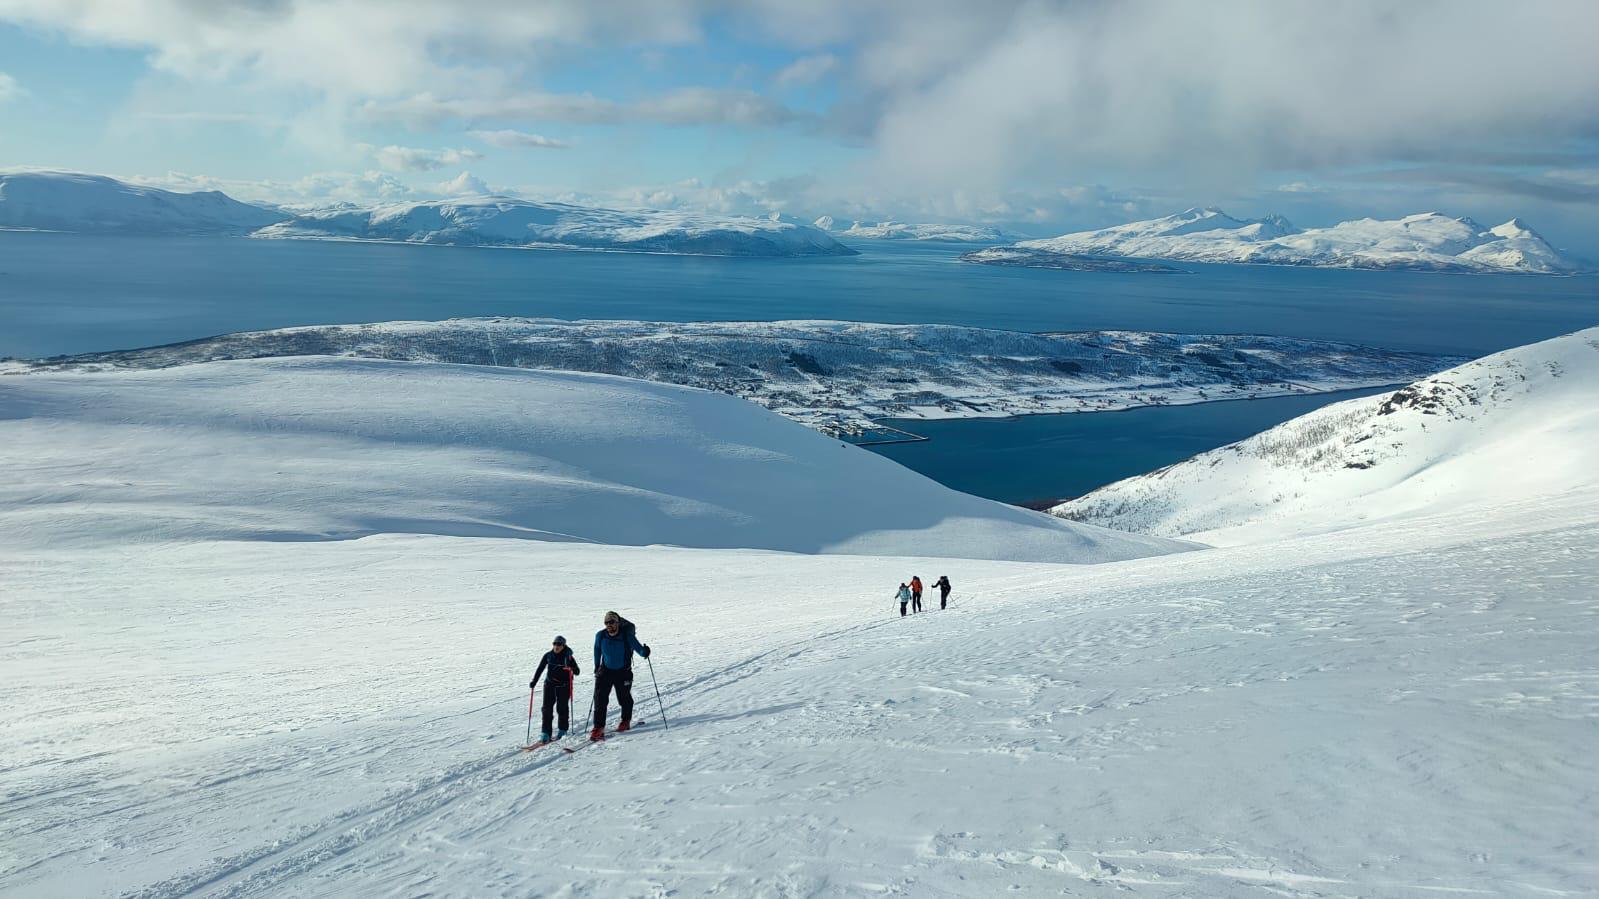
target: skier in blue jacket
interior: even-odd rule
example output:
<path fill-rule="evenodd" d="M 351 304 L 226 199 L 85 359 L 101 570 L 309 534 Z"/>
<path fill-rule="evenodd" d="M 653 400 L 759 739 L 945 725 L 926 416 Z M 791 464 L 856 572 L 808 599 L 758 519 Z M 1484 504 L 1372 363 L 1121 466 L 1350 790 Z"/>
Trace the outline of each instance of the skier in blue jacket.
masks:
<path fill-rule="evenodd" d="M 651 649 L 637 640 L 634 625 L 614 611 L 608 611 L 604 618 L 604 628 L 596 634 L 594 649 L 595 674 L 594 717 L 590 739 L 596 741 L 604 739 L 604 727 L 608 710 L 610 694 L 614 688 L 621 711 L 621 719 L 617 729 L 618 733 L 630 730 L 633 705 L 631 690 L 633 676 L 632 657 L 635 652 L 648 659 Z"/>

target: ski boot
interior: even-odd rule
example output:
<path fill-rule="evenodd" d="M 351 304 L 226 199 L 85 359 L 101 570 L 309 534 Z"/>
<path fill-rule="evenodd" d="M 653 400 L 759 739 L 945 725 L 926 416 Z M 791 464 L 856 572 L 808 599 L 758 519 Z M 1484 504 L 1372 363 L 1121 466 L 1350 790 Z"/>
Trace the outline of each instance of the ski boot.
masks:
<path fill-rule="evenodd" d="M 604 740 L 604 727 L 596 727 L 591 730 L 589 737 L 591 741 L 596 742 Z"/>
<path fill-rule="evenodd" d="M 558 730 L 555 737 L 556 740 L 560 740 L 566 736 L 569 730 L 563 728 Z"/>
<path fill-rule="evenodd" d="M 623 718 L 620 722 L 616 729 L 618 733 L 628 732 L 632 727 L 630 718 Z"/>
<path fill-rule="evenodd" d="M 546 744 L 551 742 L 551 734 L 547 731 L 541 732 L 540 739 L 540 744 Z"/>

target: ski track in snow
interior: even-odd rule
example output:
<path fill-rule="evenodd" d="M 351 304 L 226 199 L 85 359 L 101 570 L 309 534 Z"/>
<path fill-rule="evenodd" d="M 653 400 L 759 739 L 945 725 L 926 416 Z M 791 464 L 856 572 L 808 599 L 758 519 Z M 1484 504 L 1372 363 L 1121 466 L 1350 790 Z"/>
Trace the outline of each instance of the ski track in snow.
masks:
<path fill-rule="evenodd" d="M 21 895 L 989 896 L 1010 892 L 1171 896 L 1591 895 L 1599 876 L 1595 860 L 1599 658 L 1590 635 L 1599 614 L 1599 494 L 1586 492 L 1277 543 L 1088 567 L 804 556 L 736 551 L 620 548 L 413 536 L 313 544 L 218 544 L 0 555 L 8 623 L 0 668 L 14 695 L 0 722 L 0 890 Z M 588 622 L 613 605 L 632 615 L 653 647 L 669 722 L 578 751 L 522 753 L 526 673 L 554 629 L 571 638 L 585 666 L 575 715 L 588 705 Z M 900 619 L 889 595 L 908 570 L 957 581 L 953 607 Z M 635 684 L 639 718 L 658 718 L 645 665 Z"/>

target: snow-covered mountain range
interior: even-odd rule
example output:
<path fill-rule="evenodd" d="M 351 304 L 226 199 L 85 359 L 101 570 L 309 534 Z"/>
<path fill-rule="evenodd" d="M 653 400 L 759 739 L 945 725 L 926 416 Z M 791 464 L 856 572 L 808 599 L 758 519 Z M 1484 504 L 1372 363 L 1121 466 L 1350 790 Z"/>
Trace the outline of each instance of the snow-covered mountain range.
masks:
<path fill-rule="evenodd" d="M 891 221 L 871 222 L 854 221 L 844 228 L 833 216 L 822 216 L 813 223 L 818 228 L 838 236 L 848 238 L 882 240 L 923 240 L 982 243 L 1003 241 L 1011 238 L 999 229 L 983 226 L 961 224 L 907 223 Z"/>
<path fill-rule="evenodd" d="M 1255 436 L 1161 470 L 1115 483 L 1051 510 L 1063 517 L 1141 533 L 1190 536 L 1208 543 L 1232 543 L 1344 528 L 1425 511 L 1456 511 L 1526 499 L 1599 483 L 1599 327 L 1478 359 L 1418 381 L 1392 394 L 1351 400 L 1320 409 Z"/>
<path fill-rule="evenodd" d="M 292 219 L 255 232 L 256 237 L 372 240 L 455 245 L 559 248 L 724 256 L 835 256 L 856 254 L 817 228 L 768 218 L 719 216 L 656 210 L 616 210 L 497 196 L 489 196 L 303 211 Z"/>
<path fill-rule="evenodd" d="M 103 176 L 65 172 L 0 172 L 0 228 L 106 233 L 244 235 L 285 219 L 283 213 L 236 201 L 217 191 L 182 193 L 134 185 Z"/>
<path fill-rule="evenodd" d="M 1580 262 L 1555 250 L 1539 235 L 1516 219 L 1488 229 L 1469 219 L 1428 213 L 1392 220 L 1359 219 L 1324 228 L 1300 230 L 1279 216 L 1248 220 L 1236 219 L 1216 208 L 1195 209 L 1161 218 L 1044 239 L 1018 242 L 1015 247 L 1038 254 L 1135 258 L 1202 262 L 1288 265 L 1368 269 L 1401 269 L 1450 272 L 1573 273 L 1585 268 Z M 968 255 L 969 261 L 1026 264 L 1015 260 L 994 260 Z M 1034 264 L 1045 265 L 1049 256 L 1039 256 Z"/>
<path fill-rule="evenodd" d="M 601 250 L 696 255 L 779 257 L 852 255 L 856 253 L 812 226 L 764 218 L 721 216 L 653 210 L 619 210 L 491 196 L 364 206 L 342 205 L 328 208 L 272 209 L 238 202 L 219 192 L 180 193 L 133 185 L 104 176 L 62 172 L 25 171 L 0 174 L 0 228 L 136 234 L 247 235 L 259 238 L 336 239 L 481 246 Z"/>
<path fill-rule="evenodd" d="M 1142 332 L 1029 333 L 940 325 L 895 325 L 829 321 L 672 323 L 498 318 L 304 327 L 227 335 L 168 346 L 0 366 L 5 370 L 153 368 L 215 360 L 304 355 L 343 355 L 604 373 L 697 387 L 738 396 L 828 433 L 855 435 L 874 432 L 873 418 L 963 418 L 1112 410 L 1141 406 L 1315 392 L 1404 383 L 1462 360 L 1339 343 L 1252 335 L 1177 335 Z"/>

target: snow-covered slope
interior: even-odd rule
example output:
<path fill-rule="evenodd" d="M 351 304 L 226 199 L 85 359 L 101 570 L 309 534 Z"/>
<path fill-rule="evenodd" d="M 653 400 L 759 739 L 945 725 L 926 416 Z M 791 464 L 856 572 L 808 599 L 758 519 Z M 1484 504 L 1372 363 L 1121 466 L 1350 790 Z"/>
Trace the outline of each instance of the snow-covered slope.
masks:
<path fill-rule="evenodd" d="M 1372 269 L 1405 269 L 1467 272 L 1568 273 L 1581 270 L 1580 263 L 1555 251 L 1542 237 L 1515 220 L 1488 230 L 1471 220 L 1428 213 L 1387 221 L 1366 219 L 1344 222 L 1329 228 L 1298 230 L 1279 216 L 1256 220 L 1238 220 L 1215 208 L 1206 208 L 1100 230 L 1071 233 L 1054 238 L 1020 242 L 1015 246 L 1054 254 L 1129 257 L 1220 263 L 1273 264 Z"/>
<path fill-rule="evenodd" d="M 831 434 L 872 432 L 874 417 L 929 418 L 992 417 L 1038 413 L 1107 411 L 1138 406 L 1337 390 L 1403 383 L 1463 360 L 1329 342 L 1249 335 L 1177 335 L 1142 332 L 1088 332 L 1040 334 L 939 325 L 894 325 L 825 321 L 672 323 L 501 318 L 305 327 L 227 335 L 168 346 L 26 363 L 0 363 L 0 370 L 153 368 L 218 360 L 300 355 L 343 355 L 605 373 L 705 388 L 744 398 Z"/>
<path fill-rule="evenodd" d="M 1097 562 L 1182 549 L 1174 542 L 1090 528 L 952 491 L 867 451 L 849 447 L 729 396 L 608 376 L 447 365 L 311 357 L 214 363 L 142 372 L 13 375 L 0 384 L 0 530 L 34 547 L 89 541 L 232 539 L 315 540 L 389 532 L 493 536 L 612 544 L 758 548 L 791 551 L 938 555 L 1034 561 Z"/>
<path fill-rule="evenodd" d="M 767 218 L 730 217 L 652 210 L 615 210 L 498 196 L 485 196 L 365 207 L 345 207 L 302 211 L 296 219 L 261 230 L 255 236 L 265 238 L 321 238 L 392 241 L 436 244 L 559 248 L 727 256 L 835 256 L 855 253 L 815 227 Z"/>
<path fill-rule="evenodd" d="M 848 228 L 836 229 L 836 221 L 828 215 L 815 221 L 817 227 L 844 238 L 894 240 L 928 240 L 954 242 L 998 242 L 1010 238 L 1000 230 L 992 227 L 961 224 L 921 223 L 909 223 L 885 221 L 875 223 L 855 221 Z"/>
<path fill-rule="evenodd" d="M 20 548 L 0 527 L 0 894 L 23 897 L 677 896 L 778 897 L 1382 897 L 1592 895 L 1599 724 L 1599 506 L 1592 495 L 1299 540 L 1090 567 L 597 546 L 403 535 L 318 543 L 246 542 Z M 657 676 L 668 721 L 566 755 L 553 747 L 523 755 L 529 676 L 553 634 L 563 633 L 579 650 L 578 715 L 588 706 L 590 636 L 609 607 L 629 615 L 654 653 L 635 683 L 639 718 L 660 721 L 650 673 Z M 887 595 L 911 573 L 954 580 L 953 607 L 900 620 Z M 94 478 L 92 465 L 60 476 Z"/>
<path fill-rule="evenodd" d="M 1599 327 L 1481 358 L 1417 382 L 1389 395 L 1356 399 L 1323 408 L 1252 437 L 1162 470 L 1112 484 L 1052 510 L 1064 517 L 1142 533 L 1192 536 L 1205 542 L 1238 543 L 1289 534 L 1347 528 L 1364 522 L 1497 504 L 1599 485 Z"/>
<path fill-rule="evenodd" d="M 24 171 L 0 174 L 0 227 L 79 232 L 146 234 L 244 234 L 283 220 L 284 214 L 233 200 L 219 191 L 181 193 L 132 185 L 104 176 L 68 172 Z"/>

